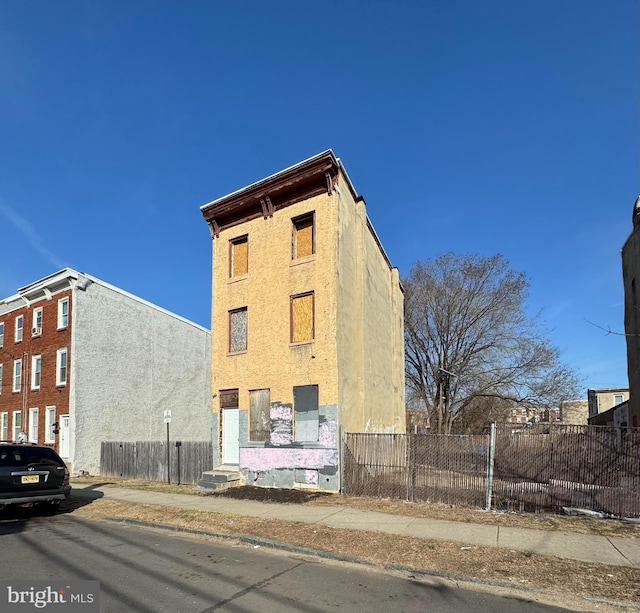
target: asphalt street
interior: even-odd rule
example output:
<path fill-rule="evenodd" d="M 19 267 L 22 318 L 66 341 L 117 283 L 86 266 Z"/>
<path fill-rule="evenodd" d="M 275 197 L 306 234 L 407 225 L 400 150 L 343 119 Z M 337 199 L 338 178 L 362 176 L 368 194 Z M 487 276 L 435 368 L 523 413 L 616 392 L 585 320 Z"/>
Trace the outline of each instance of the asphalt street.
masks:
<path fill-rule="evenodd" d="M 52 517 L 18 517 L 0 517 L 0 576 L 5 580 L 91 579 L 100 581 L 100 600 L 102 613 L 130 612 L 151 613 L 202 613 L 214 611 L 276 613 L 290 612 L 313 613 L 322 611 L 411 612 L 484 612 L 509 613 L 516 609 L 522 613 L 564 611 L 522 599 L 508 598 L 456 588 L 434 579 L 425 581 L 355 566 L 323 562 L 310 557 L 271 551 L 246 545 L 175 534 L 160 530 L 60 515 Z"/>

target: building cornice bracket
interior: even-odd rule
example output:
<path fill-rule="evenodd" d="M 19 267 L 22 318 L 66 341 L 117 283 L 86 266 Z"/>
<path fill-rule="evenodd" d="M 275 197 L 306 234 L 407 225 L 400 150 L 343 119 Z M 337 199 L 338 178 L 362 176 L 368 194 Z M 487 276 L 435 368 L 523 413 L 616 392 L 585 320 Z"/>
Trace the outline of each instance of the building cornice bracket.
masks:
<path fill-rule="evenodd" d="M 325 175 L 325 176 L 327 187 L 327 195 L 331 195 L 333 187 L 333 180 L 330 172 L 326 170 Z"/>
<path fill-rule="evenodd" d="M 209 221 L 209 227 L 212 240 L 219 237 L 220 228 L 219 227 L 215 219 L 211 218 Z"/>
<path fill-rule="evenodd" d="M 266 219 L 273 216 L 275 209 L 271 200 L 269 196 L 265 194 L 265 198 L 260 198 L 260 203 L 262 210 L 263 218 Z"/>

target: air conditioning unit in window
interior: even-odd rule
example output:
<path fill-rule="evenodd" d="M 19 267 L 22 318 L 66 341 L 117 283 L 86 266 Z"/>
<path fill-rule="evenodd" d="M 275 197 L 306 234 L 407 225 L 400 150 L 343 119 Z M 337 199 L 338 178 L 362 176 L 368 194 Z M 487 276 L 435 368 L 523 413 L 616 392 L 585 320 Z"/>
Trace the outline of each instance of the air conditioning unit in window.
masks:
<path fill-rule="evenodd" d="M 37 336 L 41 335 L 41 327 L 33 327 L 32 330 L 32 334 L 33 336 Z"/>

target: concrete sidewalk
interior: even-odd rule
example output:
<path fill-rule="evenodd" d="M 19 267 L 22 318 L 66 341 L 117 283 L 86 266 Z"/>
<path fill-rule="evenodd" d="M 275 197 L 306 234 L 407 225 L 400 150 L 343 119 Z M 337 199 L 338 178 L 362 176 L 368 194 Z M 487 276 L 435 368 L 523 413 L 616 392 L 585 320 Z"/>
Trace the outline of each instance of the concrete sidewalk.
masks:
<path fill-rule="evenodd" d="M 141 504 L 192 509 L 217 513 L 234 514 L 265 519 L 284 520 L 323 525 L 337 528 L 389 533 L 417 538 L 443 540 L 471 545 L 495 547 L 524 551 L 582 561 L 640 568 L 640 539 L 586 535 L 564 532 L 556 532 L 417 518 L 360 510 L 339 506 L 306 506 L 302 504 L 282 504 L 230 499 L 213 494 L 208 496 L 196 496 L 145 491 L 113 487 L 89 486 L 85 488 L 73 487 L 74 496 L 96 499 L 104 497 L 110 499 Z"/>

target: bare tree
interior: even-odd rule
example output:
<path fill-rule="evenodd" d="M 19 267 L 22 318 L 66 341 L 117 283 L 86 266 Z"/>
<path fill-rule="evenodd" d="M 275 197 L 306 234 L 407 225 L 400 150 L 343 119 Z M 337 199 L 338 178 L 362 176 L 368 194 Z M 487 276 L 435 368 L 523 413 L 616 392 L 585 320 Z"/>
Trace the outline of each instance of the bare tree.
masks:
<path fill-rule="evenodd" d="M 579 381 L 577 375 L 559 360 L 559 352 L 544 335 L 539 318 L 529 316 L 525 311 L 525 302 L 528 296 L 528 282 L 525 274 L 513 271 L 507 260 L 500 255 L 487 257 L 449 253 L 428 261 L 416 263 L 403 283 L 405 288 L 405 323 L 406 375 L 409 393 L 421 400 L 428 409 L 432 428 L 439 433 L 450 433 L 456 421 L 478 424 L 478 416 L 489 406 L 505 406 L 501 403 L 488 403 L 481 399 L 496 399 L 537 407 L 558 406 L 561 398 L 576 397 Z"/>

